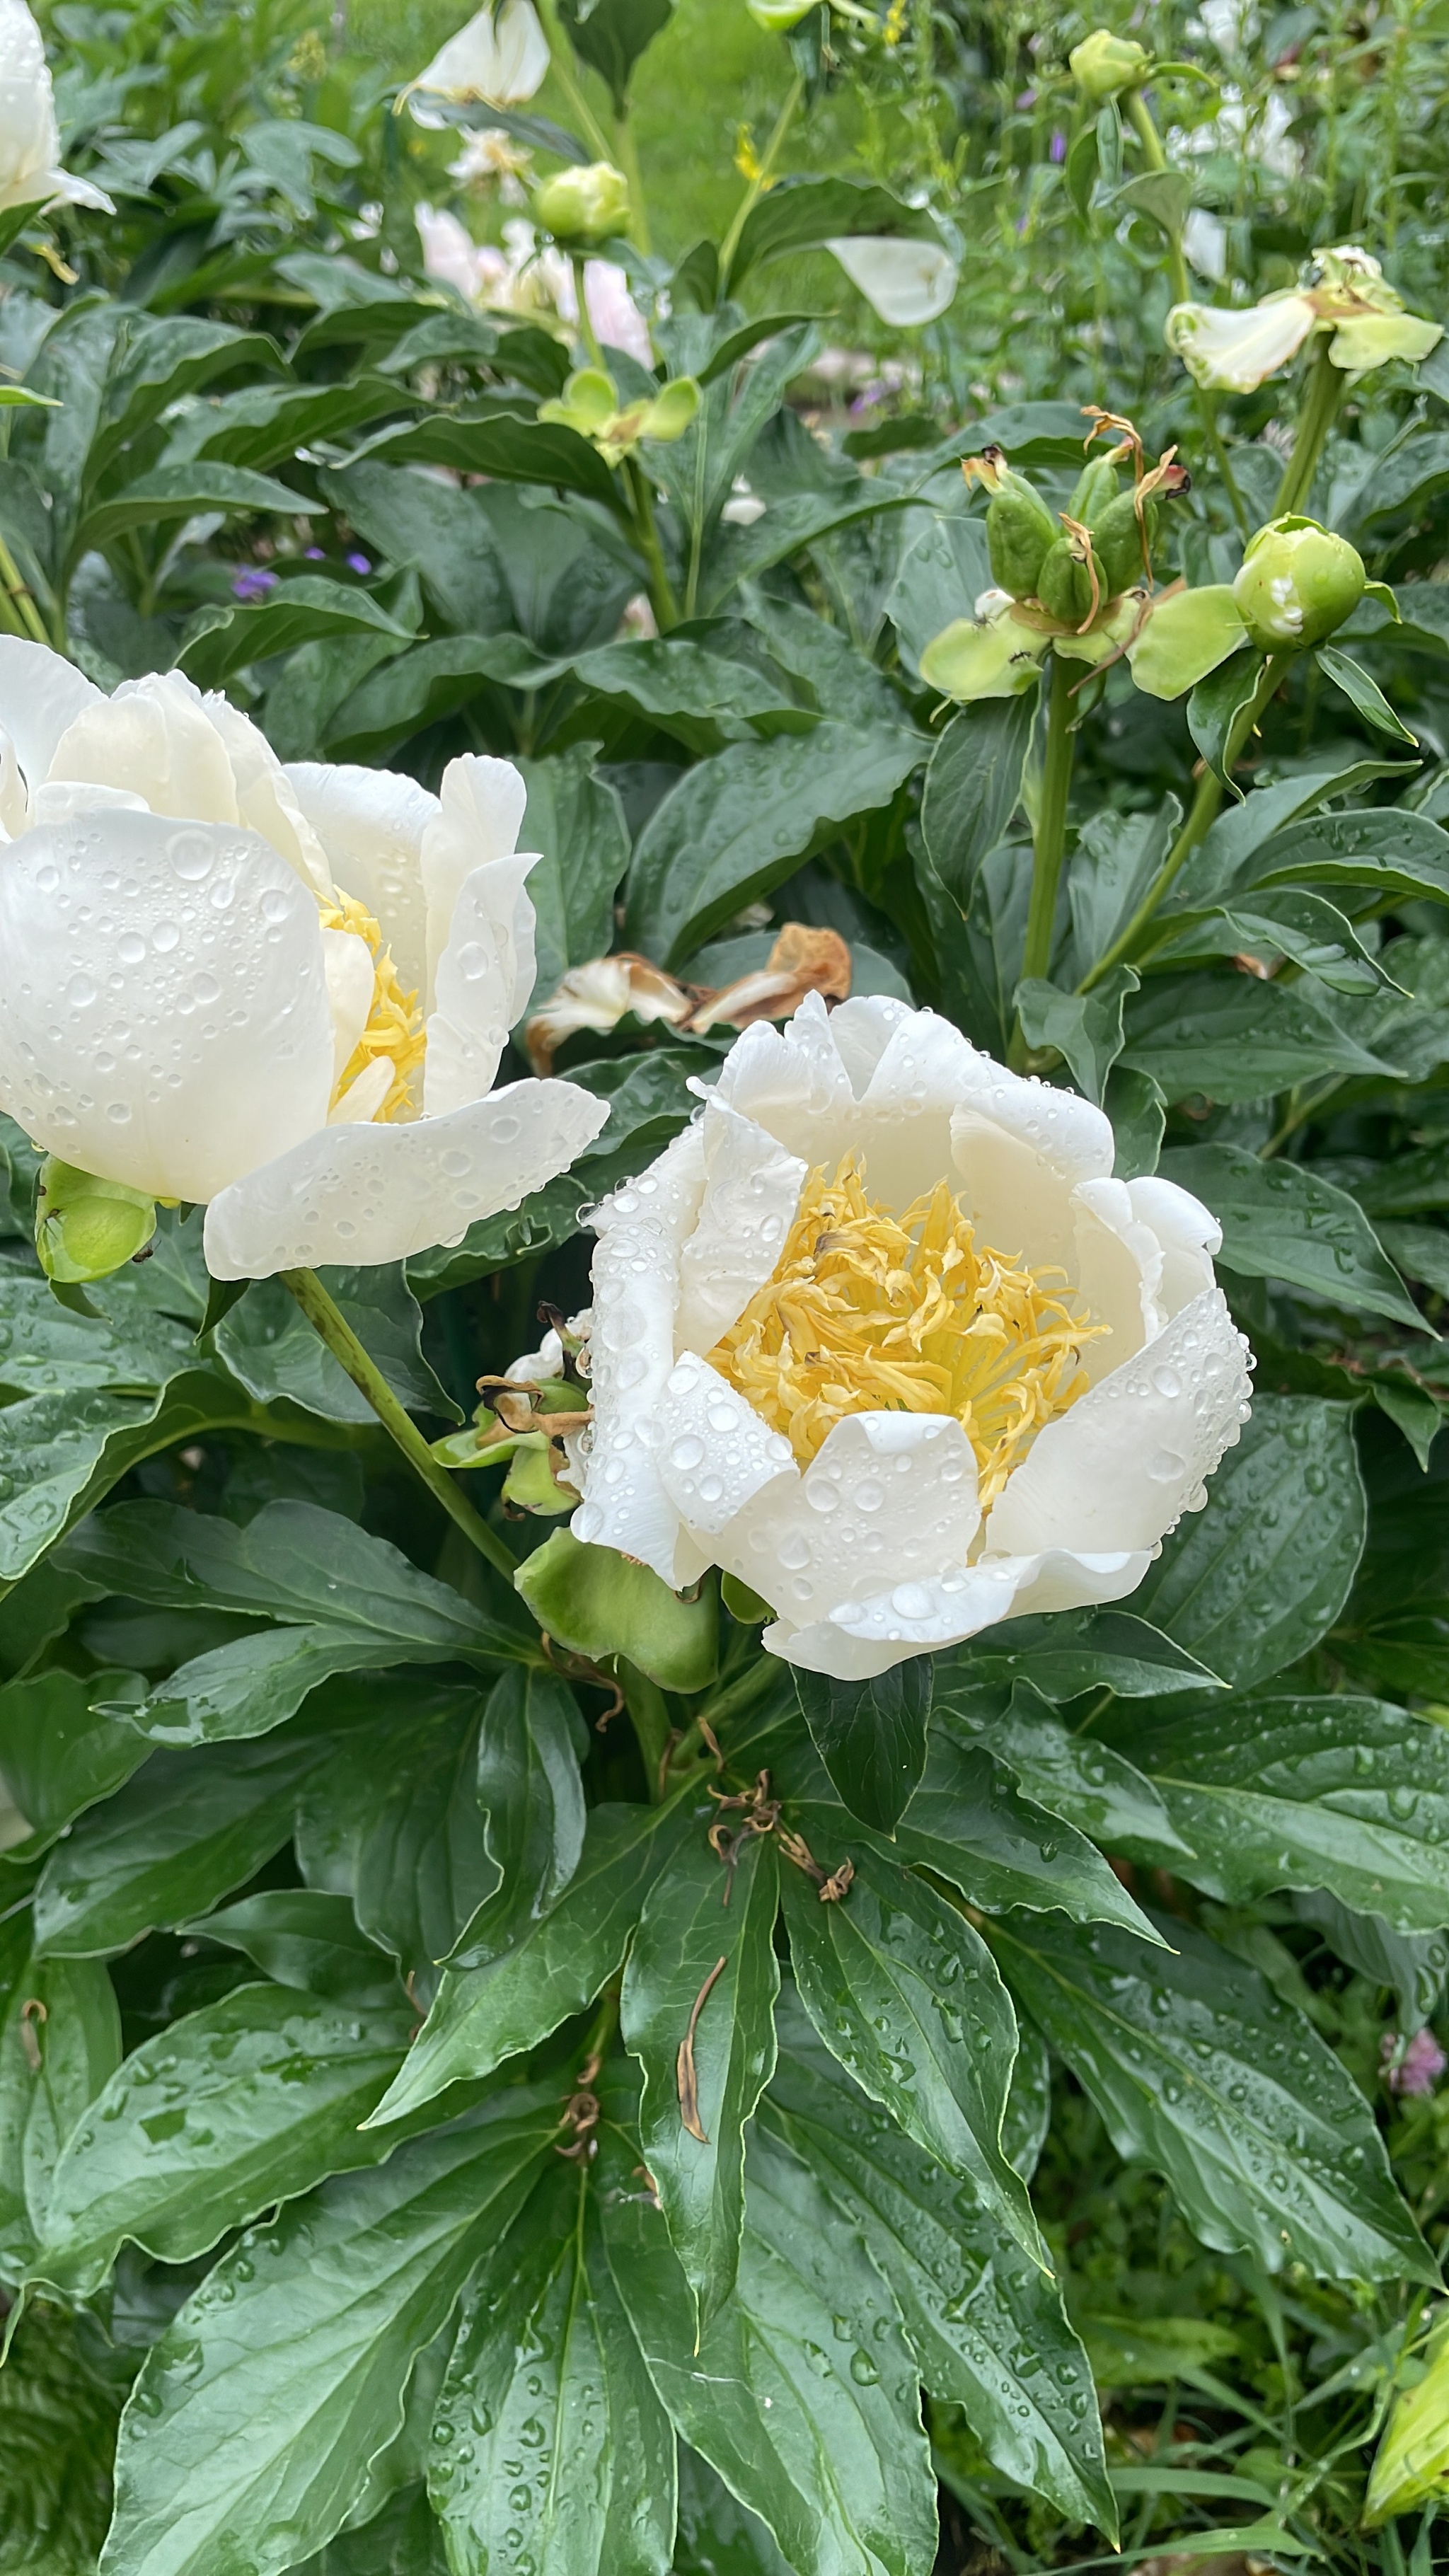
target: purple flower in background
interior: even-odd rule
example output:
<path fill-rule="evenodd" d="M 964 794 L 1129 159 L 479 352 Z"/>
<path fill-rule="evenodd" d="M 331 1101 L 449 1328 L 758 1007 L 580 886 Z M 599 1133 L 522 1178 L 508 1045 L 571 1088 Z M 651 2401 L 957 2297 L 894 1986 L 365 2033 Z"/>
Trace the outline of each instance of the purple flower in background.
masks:
<path fill-rule="evenodd" d="M 239 602 L 250 603 L 262 600 L 277 585 L 278 575 L 273 571 L 262 567 L 249 565 L 239 567 L 231 585 L 232 594 Z"/>
<path fill-rule="evenodd" d="M 1036 104 L 1037 94 L 1034 88 L 1028 88 L 1016 99 L 1015 103 L 1017 110 L 1028 110 Z"/>
<path fill-rule="evenodd" d="M 1400 2095 L 1426 2096 L 1432 2093 L 1449 2060 L 1428 2027 L 1419 2030 L 1408 2042 L 1400 2057 L 1397 2033 L 1385 2033 L 1381 2043 L 1381 2068 L 1387 2088 Z"/>
<path fill-rule="evenodd" d="M 1050 142 L 1050 158 L 1053 164 L 1061 164 L 1065 160 L 1067 152 L 1067 139 L 1064 132 L 1059 129 L 1053 132 Z"/>
<path fill-rule="evenodd" d="M 358 575 L 365 575 L 371 571 L 372 567 L 370 559 L 360 552 L 355 551 L 348 554 L 346 558 L 347 565 Z"/>
<path fill-rule="evenodd" d="M 325 560 L 325 550 L 318 546 L 309 546 L 305 551 L 305 560 L 320 561 Z"/>

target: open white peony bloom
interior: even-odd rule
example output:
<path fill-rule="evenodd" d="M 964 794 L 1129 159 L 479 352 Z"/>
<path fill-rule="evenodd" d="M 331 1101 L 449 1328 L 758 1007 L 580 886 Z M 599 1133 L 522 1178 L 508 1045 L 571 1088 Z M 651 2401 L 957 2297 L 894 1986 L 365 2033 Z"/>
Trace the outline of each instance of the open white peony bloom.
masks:
<path fill-rule="evenodd" d="M 643 1560 L 677 1588 L 719 1564 L 776 1610 L 764 1642 L 787 1660 L 844 1679 L 865 1678 L 1006 1618 L 1127 1596 L 1182 1513 L 1205 1502 L 1204 1484 L 1248 1415 L 1248 1354 L 1213 1278 L 1220 1229 L 1198 1202 L 1164 1179 L 1114 1180 L 1111 1123 L 1087 1100 L 1004 1070 L 938 1016 L 880 996 L 849 1000 L 831 1013 L 812 995 L 783 1031 L 757 1023 L 732 1048 L 698 1122 L 597 1212 L 591 1364 L 594 1421 L 573 1459 L 583 1495 L 573 1532 Z"/>
<path fill-rule="evenodd" d="M 40 31 L 24 0 L 0 0 L 0 213 L 24 207 L 66 202 L 114 213 L 112 201 L 102 190 L 60 168 L 60 150 L 51 79 Z"/>
<path fill-rule="evenodd" d="M 289 1267 L 390 1262 L 462 1234 L 562 1172 L 605 1122 L 605 1104 L 568 1082 L 527 1080 L 490 1092 L 503 1047 L 534 983 L 533 910 L 524 886 L 532 859 L 514 854 L 527 796 L 510 763 L 472 756 L 451 762 L 436 797 L 407 777 L 355 767 L 283 766 L 245 716 L 175 673 L 123 683 L 110 698 L 44 646 L 0 638 L 0 954 L 0 1104 L 35 1141 L 70 1165 L 162 1198 L 206 1203 L 205 1252 L 216 1278 L 261 1277 Z"/>
<path fill-rule="evenodd" d="M 491 0 L 448 40 L 405 93 L 414 122 L 435 129 L 450 121 L 429 102 L 436 99 L 460 103 L 477 100 L 499 109 L 521 104 L 533 97 L 548 73 L 550 58 L 548 39 L 531 0 L 505 0 L 496 13 Z"/>
<path fill-rule="evenodd" d="M 1300 290 L 1277 291 L 1248 309 L 1188 303 L 1174 306 L 1167 317 L 1166 340 L 1203 389 L 1247 393 L 1287 366 L 1311 333 L 1329 334 L 1329 361 L 1354 377 L 1395 357 L 1418 364 L 1442 338 L 1442 327 L 1406 313 L 1400 296 L 1385 281 L 1380 263 L 1356 245 L 1316 251 Z"/>

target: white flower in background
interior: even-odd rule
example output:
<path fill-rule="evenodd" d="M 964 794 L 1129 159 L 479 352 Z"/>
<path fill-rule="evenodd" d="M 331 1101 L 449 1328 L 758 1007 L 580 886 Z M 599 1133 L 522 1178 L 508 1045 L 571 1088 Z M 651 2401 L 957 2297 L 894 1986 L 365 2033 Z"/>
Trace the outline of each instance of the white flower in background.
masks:
<path fill-rule="evenodd" d="M 572 1452 L 583 1498 L 573 1532 L 643 1560 L 678 1588 L 719 1564 L 773 1604 L 766 1645 L 793 1662 L 843 1678 L 864 1678 L 1007 1617 L 1126 1597 L 1142 1580 L 1165 1534 L 1192 1508 L 1248 1411 L 1247 1353 L 1212 1273 L 1220 1229 L 1199 1203 L 1163 1179 L 1114 1180 L 1111 1124 L 1085 1099 L 1009 1073 L 937 1016 L 879 996 L 846 1001 L 832 1015 L 812 996 L 783 1031 L 756 1024 L 732 1048 L 699 1122 L 598 1210 L 591 1361 L 594 1424 Z"/>
<path fill-rule="evenodd" d="M 60 149 L 51 78 L 39 29 L 24 0 L 0 0 L 0 213 L 27 206 L 71 203 L 114 214 L 114 204 L 102 190 L 60 168 Z"/>
<path fill-rule="evenodd" d="M 1312 333 L 1331 333 L 1329 356 L 1333 365 L 1354 376 L 1397 356 L 1415 364 L 1427 356 L 1443 336 L 1442 326 L 1407 314 L 1400 297 L 1384 280 L 1380 263 L 1358 247 L 1317 251 L 1301 288 L 1275 293 L 1249 308 L 1228 308 L 1192 303 L 1177 304 L 1168 315 L 1165 337 L 1198 384 L 1212 391 L 1250 392 L 1287 365 Z"/>
<path fill-rule="evenodd" d="M 824 244 L 881 320 L 898 327 L 917 327 L 938 318 L 954 300 L 959 272 L 955 258 L 939 241 L 887 235 L 834 238 Z"/>
<path fill-rule="evenodd" d="M 1198 274 L 1215 284 L 1224 283 L 1227 273 L 1227 227 L 1221 218 L 1200 207 L 1191 207 L 1184 221 L 1181 240 L 1186 257 Z"/>
<path fill-rule="evenodd" d="M 588 314 L 596 337 L 604 348 L 618 349 L 652 371 L 655 363 L 648 327 L 631 294 L 626 273 L 616 262 L 592 257 L 585 262 L 584 279 Z M 553 297 L 562 320 L 576 328 L 579 316 L 571 266 L 560 253 L 544 254 L 556 265 L 557 279 Z"/>
<path fill-rule="evenodd" d="M 516 217 L 503 225 L 503 247 L 476 243 L 457 216 L 421 202 L 414 210 L 427 274 L 451 285 L 476 307 L 532 320 L 557 321 L 576 330 L 578 309 L 570 261 L 552 246 L 540 247 L 532 222 Z M 625 272 L 614 262 L 590 258 L 585 265 L 585 287 L 590 318 L 600 344 L 622 350 L 651 369 L 654 361 L 647 325 L 631 297 Z"/>
<path fill-rule="evenodd" d="M 10 843 L 0 856 L 0 1104 L 37 1143 L 69 1165 L 161 1198 L 207 1203 L 204 1247 L 213 1276 L 250 1278 L 301 1265 L 386 1263 L 460 1235 L 563 1171 L 604 1122 L 605 1105 L 568 1083 L 523 1081 L 490 1093 L 503 1047 L 535 980 L 528 857 L 515 855 L 526 789 L 510 763 L 471 756 L 451 762 L 436 797 L 408 778 L 360 768 L 281 764 L 245 716 L 175 673 L 123 683 L 110 699 L 45 647 L 0 638 L 0 819 Z"/>
<path fill-rule="evenodd" d="M 496 186 L 502 203 L 517 208 L 528 203 L 524 182 L 532 176 L 532 151 L 517 143 L 503 129 L 491 128 L 469 134 L 457 159 L 448 165 L 450 176 L 461 186 L 474 186 L 487 190 Z"/>
<path fill-rule="evenodd" d="M 451 121 L 428 102 L 434 98 L 456 103 L 479 101 L 496 109 L 521 104 L 535 96 L 551 65 L 548 41 L 531 0 L 504 0 L 501 9 L 486 5 L 449 39 L 405 93 L 414 122 L 433 130 Z"/>

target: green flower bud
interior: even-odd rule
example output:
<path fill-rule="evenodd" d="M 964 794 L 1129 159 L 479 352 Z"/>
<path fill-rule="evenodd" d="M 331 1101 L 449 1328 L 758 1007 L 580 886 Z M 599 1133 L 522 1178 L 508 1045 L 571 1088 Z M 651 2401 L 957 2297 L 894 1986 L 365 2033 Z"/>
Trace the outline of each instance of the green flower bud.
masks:
<path fill-rule="evenodd" d="M 117 1182 L 101 1179 L 51 1157 L 41 1167 L 38 1185 L 35 1242 L 41 1266 L 48 1277 L 64 1285 L 97 1281 L 112 1274 L 140 1253 L 156 1231 L 156 1202 L 144 1193 Z"/>
<path fill-rule="evenodd" d="M 1231 589 L 1251 642 L 1265 653 L 1310 646 L 1335 631 L 1357 606 L 1365 587 L 1365 568 L 1359 555 L 1347 541 L 1304 516 L 1288 516 L 1268 523 L 1253 536 Z"/>
<path fill-rule="evenodd" d="M 1067 515 L 1096 531 L 1102 514 L 1119 494 L 1119 480 L 1116 468 L 1108 456 L 1099 455 L 1090 459 L 1082 471 L 1067 508 Z"/>
<path fill-rule="evenodd" d="M 1024 478 L 1003 467 L 985 518 L 990 564 L 994 582 L 1017 598 L 1035 595 L 1042 562 L 1059 534 L 1059 525 L 1041 497 Z"/>
<path fill-rule="evenodd" d="M 1125 492 L 1117 496 L 1092 524 L 1094 549 L 1102 565 L 1109 593 L 1114 596 L 1126 589 L 1142 585 L 1148 576 L 1144 559 L 1144 531 L 1149 558 L 1158 523 L 1158 505 L 1152 496 L 1144 500 L 1140 520 L 1134 494 Z"/>
<path fill-rule="evenodd" d="M 1119 95 L 1122 90 L 1140 86 L 1150 69 L 1150 56 L 1136 42 L 1115 37 L 1107 30 L 1098 28 L 1072 51 L 1068 65 L 1087 104 L 1098 108 Z"/>
<path fill-rule="evenodd" d="M 1052 545 L 1042 563 L 1036 593 L 1043 609 L 1060 624 L 1075 631 L 1111 596 L 1105 571 L 1093 548 L 1090 566 L 1074 538 L 1064 534 Z"/>
<path fill-rule="evenodd" d="M 605 161 L 582 167 L 570 167 L 548 180 L 534 193 L 533 214 L 540 227 L 561 241 L 591 244 L 627 230 L 632 210 L 627 180 L 621 172 Z"/>

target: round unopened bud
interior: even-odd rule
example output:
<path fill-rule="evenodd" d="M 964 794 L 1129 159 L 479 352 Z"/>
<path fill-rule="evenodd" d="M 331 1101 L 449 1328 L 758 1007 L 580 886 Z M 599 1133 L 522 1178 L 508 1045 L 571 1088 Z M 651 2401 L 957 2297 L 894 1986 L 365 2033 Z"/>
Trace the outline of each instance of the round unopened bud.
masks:
<path fill-rule="evenodd" d="M 1140 86 L 1150 69 L 1150 56 L 1136 41 L 1118 38 L 1105 29 L 1097 29 L 1071 52 L 1068 65 L 1086 102 L 1097 108 L 1118 96 L 1123 90 Z"/>
<path fill-rule="evenodd" d="M 540 227 L 561 241 L 589 244 L 626 231 L 632 210 L 627 179 L 606 161 L 560 171 L 534 192 L 533 214 Z"/>
<path fill-rule="evenodd" d="M 35 1241 L 38 1258 L 46 1275 L 64 1285 L 102 1280 L 137 1256 L 155 1232 L 156 1211 L 154 1199 L 121 1183 L 98 1178 L 51 1157 L 42 1165 L 38 1182 Z"/>
<path fill-rule="evenodd" d="M 1251 642 L 1261 651 L 1274 652 L 1310 646 L 1335 631 L 1355 609 L 1365 588 L 1365 567 L 1355 548 L 1342 537 L 1301 516 L 1287 516 L 1268 523 L 1250 539 L 1243 564 L 1233 583 L 1233 596 Z"/>

